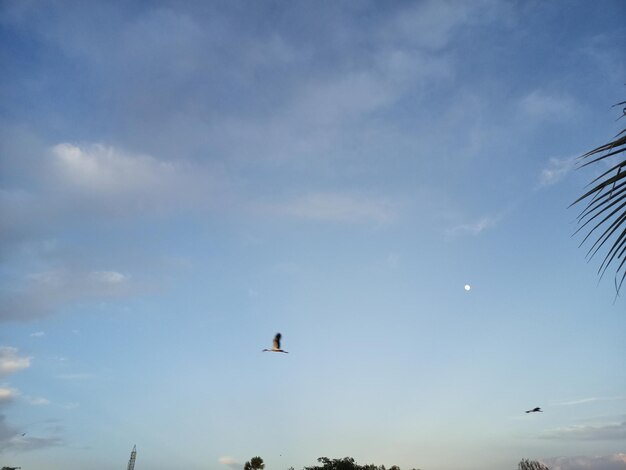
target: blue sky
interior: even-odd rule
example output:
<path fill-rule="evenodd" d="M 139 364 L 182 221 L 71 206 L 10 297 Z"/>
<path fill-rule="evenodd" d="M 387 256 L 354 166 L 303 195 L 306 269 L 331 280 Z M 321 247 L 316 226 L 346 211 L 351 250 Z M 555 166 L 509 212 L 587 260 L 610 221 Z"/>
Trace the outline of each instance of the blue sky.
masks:
<path fill-rule="evenodd" d="M 230 469 L 259 454 L 269 469 L 310 466 L 320 456 L 431 470 L 514 468 L 522 457 L 544 460 L 555 470 L 617 470 L 626 468 L 626 315 L 609 276 L 597 282 L 598 259 L 587 263 L 575 232 L 577 208 L 567 209 L 601 168 L 575 169 L 575 157 L 613 137 L 623 125 L 611 105 L 624 99 L 624 3 L 605 2 L 429 1 L 403 2 L 101 2 L 7 1 L 0 3 L 0 208 L 0 463 L 31 469 L 124 469 L 133 444 L 138 446 L 137 468 Z M 261 354 L 279 330 L 289 355 Z M 537 406 L 546 412 L 528 415 L 523 410 Z"/>

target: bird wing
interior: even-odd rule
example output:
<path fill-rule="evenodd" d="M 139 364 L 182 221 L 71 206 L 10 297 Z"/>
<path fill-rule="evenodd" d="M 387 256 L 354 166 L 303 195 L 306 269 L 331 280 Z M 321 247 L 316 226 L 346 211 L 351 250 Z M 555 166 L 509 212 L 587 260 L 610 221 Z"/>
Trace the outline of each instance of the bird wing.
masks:
<path fill-rule="evenodd" d="M 279 333 L 277 333 L 273 341 L 273 349 L 281 349 L 280 346 L 281 334 Z"/>

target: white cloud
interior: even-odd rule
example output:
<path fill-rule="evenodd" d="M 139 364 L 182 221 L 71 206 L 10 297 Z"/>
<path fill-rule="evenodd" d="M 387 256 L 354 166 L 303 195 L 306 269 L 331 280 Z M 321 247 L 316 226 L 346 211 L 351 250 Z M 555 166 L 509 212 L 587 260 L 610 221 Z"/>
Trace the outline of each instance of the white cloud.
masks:
<path fill-rule="evenodd" d="M 13 440 L 17 438 L 18 434 L 17 430 L 6 423 L 6 418 L 4 414 L 0 414 L 0 453 L 5 449 L 10 447 Z"/>
<path fill-rule="evenodd" d="M 13 178 L 17 183 L 8 188 L 0 188 L 0 251 L 12 254 L 11 244 L 38 246 L 38 251 L 43 255 L 45 250 L 50 251 L 50 234 L 65 228 L 67 223 L 87 217 L 94 221 L 107 221 L 119 217 L 137 216 L 146 217 L 165 216 L 186 211 L 202 211 L 222 209 L 228 201 L 229 193 L 227 179 L 220 165 L 204 159 L 201 163 L 188 160 L 158 159 L 150 155 L 132 153 L 120 148 L 96 143 L 76 144 L 65 142 L 51 147 L 41 146 L 27 151 L 13 148 L 3 149 L 10 155 L 16 154 L 12 160 L 0 162 L 7 170 L 6 178 Z M 13 140 L 15 136 L 9 135 L 6 139 Z"/>
<path fill-rule="evenodd" d="M 445 230 L 446 237 L 453 238 L 457 236 L 466 235 L 476 236 L 486 230 L 495 226 L 497 222 L 497 219 L 493 217 L 485 216 L 471 223 L 461 224 Z"/>
<path fill-rule="evenodd" d="M 553 185 L 561 181 L 571 171 L 575 168 L 576 157 L 567 157 L 565 158 L 550 158 L 546 167 L 542 169 L 540 175 L 539 174 L 538 188 L 541 188 Z"/>
<path fill-rule="evenodd" d="M 616 396 L 612 397 L 591 397 L 572 400 L 567 401 L 554 404 L 556 406 L 569 406 L 582 404 L 601 401 L 626 400 L 626 396 Z"/>
<path fill-rule="evenodd" d="M 238 462 L 233 458 L 229 456 L 221 456 L 223 457 L 219 457 L 218 462 L 223 465 L 229 466 L 229 467 L 238 469 L 243 468 L 243 464 L 242 464 Z"/>
<path fill-rule="evenodd" d="M 18 189 L 14 190 L 10 190 L 0 189 L 0 212 L 2 216 L 0 219 L 0 240 L 3 246 L 1 247 L 2 251 L 6 250 L 7 242 L 19 241 L 23 239 L 27 239 L 35 232 L 49 224 L 51 214 L 53 210 L 50 204 L 50 200 L 43 201 L 30 192 Z"/>
<path fill-rule="evenodd" d="M 41 337 L 45 336 L 45 332 L 41 331 L 37 331 L 39 332 L 34 332 L 29 335 L 31 337 Z"/>
<path fill-rule="evenodd" d="M 62 374 L 56 375 L 56 378 L 64 380 L 86 380 L 91 379 L 95 377 L 95 374 L 89 373 L 73 373 L 69 374 Z"/>
<path fill-rule="evenodd" d="M 97 283 L 108 284 L 119 284 L 128 281 L 130 278 L 130 276 L 122 274 L 118 272 L 114 271 L 94 271 L 88 274 L 89 279 Z"/>
<path fill-rule="evenodd" d="M 115 271 L 87 271 L 59 269 L 48 271 L 32 273 L 8 286 L 0 296 L 3 306 L 0 310 L 0 321 L 14 320 L 25 321 L 46 316 L 62 305 L 76 302 L 80 300 L 98 300 L 122 297 L 131 293 L 136 286 L 131 280 L 131 276 Z M 43 332 L 38 332 L 30 336 L 43 336 Z"/>
<path fill-rule="evenodd" d="M 36 397 L 24 396 L 24 399 L 30 404 L 36 406 L 43 406 L 48 405 L 51 403 L 48 399 L 41 397 Z"/>
<path fill-rule="evenodd" d="M 308 167 L 324 165 L 329 161 L 346 160 L 357 152 L 360 163 L 373 157 L 380 160 L 381 155 L 368 144 L 381 145 L 381 139 L 390 139 L 393 146 L 399 146 L 399 140 L 416 141 L 415 133 L 401 137 L 397 131 L 380 120 L 378 113 L 383 113 L 410 92 L 412 101 L 432 84 L 454 79 L 454 64 L 451 55 L 438 52 L 465 28 L 490 17 L 489 12 L 500 8 L 493 2 L 454 3 L 434 1 L 418 2 L 415 6 L 398 6 L 393 13 L 363 29 L 345 29 L 339 23 L 335 29 L 342 32 L 341 46 L 331 53 L 346 57 L 341 67 L 322 67 L 285 84 L 287 90 L 277 102 L 263 111 L 263 119 L 236 116 L 223 119 L 202 132 L 209 135 L 212 145 L 219 143 L 220 153 L 253 160 L 256 164 L 259 160 L 286 161 L 299 165 L 305 160 Z M 306 55 L 310 51 L 306 48 L 293 52 L 294 57 Z"/>
<path fill-rule="evenodd" d="M 0 404 L 5 403 L 11 400 L 17 396 L 17 391 L 14 389 L 9 388 L 5 387 L 0 387 Z"/>
<path fill-rule="evenodd" d="M 7 375 L 29 367 L 31 358 L 29 357 L 20 357 L 16 348 L 6 346 L 2 346 L 0 349 L 0 375 Z"/>
<path fill-rule="evenodd" d="M 368 223 L 385 224 L 390 222 L 396 218 L 398 209 L 396 204 L 384 199 L 370 197 L 362 195 L 330 192 L 319 192 L 305 195 L 288 202 L 267 207 L 269 211 L 282 215 L 297 218 L 324 221 L 354 223 Z"/>
<path fill-rule="evenodd" d="M 560 118 L 558 119 L 568 118 L 576 114 L 578 106 L 574 99 L 568 96 L 549 93 L 543 90 L 535 90 L 522 98 L 520 102 L 521 109 L 527 114 L 533 117 L 542 119 L 547 118 Z"/>
<path fill-rule="evenodd" d="M 552 470 L 626 470 L 626 454 L 621 453 L 605 456 L 586 456 L 558 457 L 545 459 L 541 460 Z"/>
<path fill-rule="evenodd" d="M 158 161 L 151 156 L 141 155 L 130 155 L 112 147 L 96 144 L 80 147 L 70 143 L 62 143 L 52 147 L 52 152 L 58 173 L 64 183 L 73 185 L 85 191 L 111 192 L 115 193 L 149 189 L 155 187 L 164 180 L 171 178 L 175 171 L 175 166 L 170 163 Z"/>
<path fill-rule="evenodd" d="M 71 197 L 76 193 L 80 193 L 89 203 L 92 211 L 99 207 L 115 213 L 124 213 L 140 210 L 161 213 L 174 209 L 187 209 L 200 206 L 205 207 L 213 204 L 219 187 L 222 196 L 224 176 L 204 166 L 171 160 L 159 160 L 149 155 L 133 154 L 121 149 L 97 143 L 78 146 L 71 143 L 61 143 L 51 148 L 53 180 L 48 183 L 56 190 Z"/>
<path fill-rule="evenodd" d="M 558 428 L 544 432 L 542 437 L 546 439 L 567 440 L 621 440 L 626 441 L 626 419 L 622 418 L 619 422 L 606 423 L 591 425 L 576 425 Z"/>
<path fill-rule="evenodd" d="M 29 451 L 52 446 L 63 445 L 63 439 L 54 436 L 50 437 L 22 436 L 20 432 L 6 423 L 6 417 L 0 414 L 0 454 L 6 451 L 23 452 Z"/>
<path fill-rule="evenodd" d="M 460 27 L 485 19 L 494 5 L 489 2 L 462 2 L 458 3 L 435 1 L 418 2 L 412 7 L 401 10 L 386 26 L 384 31 L 386 38 L 422 48 L 433 50 L 441 49 L 448 44 Z"/>
<path fill-rule="evenodd" d="M 594 69 L 618 86 L 623 86 L 623 78 L 626 74 L 626 65 L 622 59 L 623 52 L 618 41 L 616 43 L 614 34 L 620 34 L 617 32 L 606 32 L 599 33 L 588 39 L 588 44 L 582 48 L 581 52 L 591 59 L 590 67 Z"/>
<path fill-rule="evenodd" d="M 301 95 L 291 112 L 300 116 L 309 121 L 309 125 L 320 126 L 327 128 L 337 125 L 349 118 L 358 118 L 391 102 L 397 92 L 382 79 L 366 72 L 358 72 L 335 78 L 323 83 L 313 83 L 308 85 L 301 90 Z M 304 113 L 305 108 L 308 112 Z"/>
<path fill-rule="evenodd" d="M 7 423 L 5 414 L 0 414 L 0 456 L 6 451 L 27 451 L 55 445 L 60 445 L 63 441 L 57 437 L 25 437 L 22 432 Z M 5 375 L 29 367 L 30 363 L 30 358 L 18 356 L 16 348 L 8 347 L 0 347 L 0 375 Z M 0 405 L 4 405 L 20 395 L 19 391 L 5 386 L 0 386 Z M 23 396 L 29 403 L 41 405 L 50 403 L 44 398 L 34 398 Z"/>

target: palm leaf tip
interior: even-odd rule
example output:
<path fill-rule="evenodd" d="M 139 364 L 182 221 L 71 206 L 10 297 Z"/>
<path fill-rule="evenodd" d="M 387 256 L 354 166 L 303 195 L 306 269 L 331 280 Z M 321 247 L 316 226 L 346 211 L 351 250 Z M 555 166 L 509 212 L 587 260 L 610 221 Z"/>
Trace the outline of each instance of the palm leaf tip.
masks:
<path fill-rule="evenodd" d="M 621 162 L 617 163 L 590 182 L 591 188 L 573 202 L 572 206 L 586 200 L 586 205 L 578 217 L 579 227 L 574 234 L 586 230 L 587 233 L 580 245 L 582 245 L 595 235 L 595 240 L 587 254 L 591 259 L 602 249 L 607 250 L 599 270 L 601 278 L 610 266 L 615 266 L 615 288 L 618 296 L 626 277 L 626 259 L 624 250 L 626 227 L 626 207 L 623 188 L 626 183 L 626 157 Z M 623 129 L 609 142 L 583 154 L 579 158 L 586 161 L 580 168 L 596 163 L 626 152 L 626 129 Z M 603 218 L 593 226 L 588 223 L 597 218 L 601 213 Z M 625 101 L 614 106 L 626 105 Z M 622 112 L 622 118 L 626 113 L 626 107 Z M 601 229 L 598 233 L 594 233 L 597 229 Z"/>

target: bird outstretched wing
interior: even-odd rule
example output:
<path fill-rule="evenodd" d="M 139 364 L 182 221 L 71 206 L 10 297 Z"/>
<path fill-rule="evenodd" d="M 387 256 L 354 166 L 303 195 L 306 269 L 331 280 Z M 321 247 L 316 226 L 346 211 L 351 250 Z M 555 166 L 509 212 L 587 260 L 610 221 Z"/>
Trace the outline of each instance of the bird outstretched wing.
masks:
<path fill-rule="evenodd" d="M 281 349 L 280 345 L 281 335 L 280 333 L 277 333 L 274 338 L 273 343 L 273 349 L 279 350 Z"/>
<path fill-rule="evenodd" d="M 542 412 L 541 408 L 540 407 L 536 407 L 530 410 L 527 410 L 526 413 L 541 412 Z"/>

